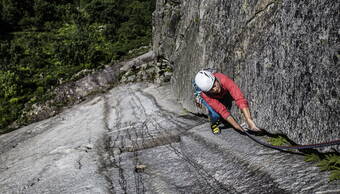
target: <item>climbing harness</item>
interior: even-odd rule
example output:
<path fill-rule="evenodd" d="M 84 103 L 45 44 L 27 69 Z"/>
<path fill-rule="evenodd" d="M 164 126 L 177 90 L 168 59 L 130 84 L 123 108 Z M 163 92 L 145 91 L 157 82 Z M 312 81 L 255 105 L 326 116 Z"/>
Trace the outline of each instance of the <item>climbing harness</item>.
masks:
<path fill-rule="evenodd" d="M 244 131 L 245 134 L 251 139 L 257 143 L 258 143 L 266 147 L 268 147 L 274 149 L 284 150 L 293 149 L 310 149 L 314 148 L 325 147 L 335 145 L 340 145 L 340 140 L 337 140 L 326 142 L 315 144 L 300 145 L 286 146 L 277 146 L 266 143 L 260 140 L 249 133 L 250 132 Z"/>

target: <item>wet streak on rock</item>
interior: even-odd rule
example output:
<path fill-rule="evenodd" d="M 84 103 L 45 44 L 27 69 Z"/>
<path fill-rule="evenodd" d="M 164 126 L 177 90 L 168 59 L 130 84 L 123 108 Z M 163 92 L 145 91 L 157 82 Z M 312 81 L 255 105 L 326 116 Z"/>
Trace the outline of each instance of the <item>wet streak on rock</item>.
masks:
<path fill-rule="evenodd" d="M 193 123 L 188 120 L 180 117 L 172 113 L 166 113 L 166 111 L 160 111 L 159 106 L 154 103 L 155 99 L 146 98 L 144 93 L 127 88 L 125 91 L 130 98 L 129 101 L 128 106 L 132 108 L 131 116 L 135 117 L 137 121 L 144 119 L 143 123 L 121 123 L 121 120 L 115 120 L 117 126 L 125 126 L 109 132 L 112 141 L 110 145 L 115 145 L 110 149 L 118 149 L 120 155 L 131 156 L 134 165 L 144 164 L 139 159 L 139 155 L 143 154 L 143 149 L 152 148 L 157 150 L 157 147 L 165 145 L 171 152 L 175 154 L 179 161 L 184 164 L 189 164 L 195 171 L 190 173 L 198 174 L 200 178 L 196 178 L 199 183 L 195 187 L 206 188 L 207 191 L 215 193 L 223 193 L 227 191 L 231 192 L 231 189 L 222 184 L 207 172 L 194 161 L 182 154 L 180 150 L 172 145 L 174 143 L 179 142 L 180 136 L 184 132 L 191 128 L 185 123 Z M 126 172 L 121 164 L 116 163 L 121 175 L 128 174 L 127 176 L 133 175 L 134 179 L 132 183 L 125 180 L 127 185 L 130 185 L 130 189 L 121 186 L 123 191 L 126 192 L 132 191 L 131 188 L 135 185 L 135 191 L 138 193 L 144 193 L 146 189 L 144 186 L 142 173 L 130 172 Z M 155 105 L 158 110 L 151 113 L 144 105 L 146 100 L 150 101 Z M 132 152 L 132 154 L 122 153 L 126 151 Z M 130 171 L 133 169 L 128 169 L 126 170 Z"/>
<path fill-rule="evenodd" d="M 222 134 L 215 136 L 211 133 L 206 119 L 196 118 L 183 111 L 177 103 L 177 99 L 170 95 L 170 86 L 156 86 L 144 83 L 139 83 L 119 86 L 108 93 L 74 108 L 62 114 L 56 118 L 26 127 L 32 131 L 36 126 L 39 134 L 26 141 L 20 142 L 13 148 L 5 147 L 0 157 L 0 186 L 4 193 L 45 193 L 52 190 L 58 193 L 243 193 L 247 194 L 260 193 L 307 193 L 324 192 L 332 190 L 339 190 L 339 182 L 327 182 L 327 173 L 319 171 L 317 167 L 304 162 L 301 156 L 296 156 L 269 150 L 254 143 L 246 137 L 231 130 L 222 130 Z M 4 143 L 25 137 L 25 128 L 0 137 L 0 141 Z"/>
<path fill-rule="evenodd" d="M 159 99 L 149 92 L 145 92 L 145 85 L 141 84 L 133 87 L 126 86 L 116 89 L 114 102 L 108 103 L 116 105 L 115 110 L 121 112 L 114 117 L 110 116 L 109 124 L 115 126 L 106 135 L 110 137 L 109 148 L 116 153 L 111 155 L 119 161 L 111 170 L 109 176 L 117 192 L 157 193 L 284 193 L 299 192 L 303 190 L 307 192 L 325 189 L 324 182 L 315 177 L 306 175 L 311 182 L 301 182 L 292 189 L 290 181 L 301 180 L 289 173 L 290 180 L 284 180 L 283 172 L 276 172 L 274 177 L 270 170 L 275 170 L 251 160 L 264 160 L 265 164 L 270 156 L 262 155 L 256 152 L 264 152 L 260 146 L 254 146 L 252 142 L 239 134 L 231 135 L 214 136 L 210 134 L 207 125 L 199 126 L 202 121 L 192 120 L 190 116 L 181 116 L 177 113 L 163 109 L 158 103 Z M 288 166 L 282 154 L 275 158 L 280 161 L 282 165 Z M 137 171 L 136 166 L 143 166 L 143 170 Z M 306 184 L 315 184 L 317 187 L 311 186 L 305 188 Z M 242 148 L 241 154 L 237 154 L 238 147 Z M 224 145 L 233 147 L 223 150 Z M 337 188 L 333 183 L 329 188 Z M 239 144 L 250 144 L 248 147 Z M 294 157 L 289 160 L 299 160 Z M 312 171 L 308 169 L 305 173 Z M 124 95 L 120 95 L 123 90 Z M 301 165 L 301 161 L 296 164 Z M 116 177 L 120 177 L 119 182 Z"/>

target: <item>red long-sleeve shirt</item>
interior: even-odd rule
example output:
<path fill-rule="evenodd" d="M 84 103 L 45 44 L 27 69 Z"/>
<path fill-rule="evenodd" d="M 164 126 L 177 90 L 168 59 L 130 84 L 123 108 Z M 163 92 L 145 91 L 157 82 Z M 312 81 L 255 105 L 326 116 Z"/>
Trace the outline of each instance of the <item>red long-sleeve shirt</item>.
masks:
<path fill-rule="evenodd" d="M 225 119 L 229 117 L 230 113 L 225 106 L 219 100 L 225 98 L 227 93 L 228 92 L 234 100 L 239 109 L 248 108 L 248 103 L 243 94 L 239 88 L 234 82 L 234 81 L 227 76 L 221 73 L 214 73 L 214 75 L 219 81 L 221 85 L 221 93 L 212 97 L 208 95 L 203 92 L 201 94 L 202 98 L 218 113 Z"/>

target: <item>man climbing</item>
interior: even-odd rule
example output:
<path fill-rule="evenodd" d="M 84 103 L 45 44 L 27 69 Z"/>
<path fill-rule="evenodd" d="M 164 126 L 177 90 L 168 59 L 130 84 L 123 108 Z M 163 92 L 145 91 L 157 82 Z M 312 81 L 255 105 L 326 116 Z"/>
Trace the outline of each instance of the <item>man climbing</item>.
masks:
<path fill-rule="evenodd" d="M 249 109 L 248 103 L 243 94 L 237 85 L 227 76 L 221 73 L 213 73 L 208 70 L 201 70 L 196 74 L 194 86 L 195 90 L 196 102 L 198 106 L 202 107 L 202 104 L 208 109 L 212 132 L 215 134 L 219 134 L 220 130 L 219 126 L 221 117 L 226 121 L 234 128 L 241 131 L 245 131 L 236 120 L 232 116 L 228 110 L 229 107 L 225 107 L 228 103 L 231 107 L 231 101 L 234 100 L 236 104 L 243 114 L 250 130 L 255 131 L 261 131 L 255 124 L 252 119 Z"/>

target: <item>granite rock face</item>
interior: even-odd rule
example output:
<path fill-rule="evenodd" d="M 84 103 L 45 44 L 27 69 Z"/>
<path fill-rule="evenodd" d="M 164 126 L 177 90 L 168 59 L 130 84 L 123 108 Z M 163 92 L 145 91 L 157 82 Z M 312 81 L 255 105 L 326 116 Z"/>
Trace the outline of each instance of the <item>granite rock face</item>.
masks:
<path fill-rule="evenodd" d="M 172 68 L 167 60 L 161 59 L 156 59 L 153 51 L 149 51 L 149 52 L 134 59 L 126 63 L 120 68 L 120 72 L 121 76 L 119 81 L 122 83 L 137 82 L 141 82 L 146 81 L 161 84 L 165 82 L 169 82 L 171 78 L 172 74 Z"/>
<path fill-rule="evenodd" d="M 330 172 L 322 171 L 312 163 L 306 163 L 301 155 L 291 154 L 270 149 L 257 144 L 245 136 L 231 129 L 223 128 L 220 135 L 212 134 L 207 120 L 193 115 L 187 112 L 177 103 L 169 84 L 158 86 L 154 84 L 139 83 L 121 85 L 105 93 L 83 102 L 53 117 L 27 126 L 0 136 L 0 191 L 5 194 L 20 193 L 30 194 L 51 193 L 79 193 L 83 194 L 106 193 L 214 193 L 270 194 L 299 193 L 305 194 L 316 193 L 335 194 L 340 192 L 340 180 L 329 182 L 328 177 Z"/>
<path fill-rule="evenodd" d="M 153 45 L 155 54 L 166 59 L 174 66 L 174 75 L 171 80 L 173 90 L 186 109 L 197 112 L 192 100 L 192 91 L 191 82 L 196 72 L 205 67 L 214 67 L 233 78 L 245 94 L 248 100 L 257 125 L 271 132 L 285 134 L 294 141 L 301 144 L 320 142 L 340 138 L 340 101 L 339 26 L 339 1 L 319 1 L 241 0 L 230 1 L 224 0 L 158 0 L 156 10 L 153 17 L 154 21 L 154 40 Z M 231 112 L 240 119 L 239 111 L 234 105 Z"/>

